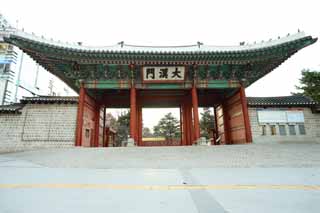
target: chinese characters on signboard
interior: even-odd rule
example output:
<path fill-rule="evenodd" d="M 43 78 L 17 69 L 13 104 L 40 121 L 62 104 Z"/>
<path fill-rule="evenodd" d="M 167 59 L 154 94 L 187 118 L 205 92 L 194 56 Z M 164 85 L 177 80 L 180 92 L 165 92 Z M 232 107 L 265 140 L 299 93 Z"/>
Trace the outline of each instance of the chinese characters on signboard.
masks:
<path fill-rule="evenodd" d="M 153 81 L 157 82 L 162 81 L 183 81 L 185 77 L 185 67 L 183 66 L 178 66 L 158 67 L 152 67 L 146 66 L 148 67 L 143 67 L 143 80 L 152 82 Z"/>

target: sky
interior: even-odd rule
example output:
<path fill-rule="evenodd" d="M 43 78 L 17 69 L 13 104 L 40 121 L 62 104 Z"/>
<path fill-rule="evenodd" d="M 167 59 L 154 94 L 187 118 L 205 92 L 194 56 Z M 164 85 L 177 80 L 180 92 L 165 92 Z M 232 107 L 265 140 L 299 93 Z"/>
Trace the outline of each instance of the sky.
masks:
<path fill-rule="evenodd" d="M 320 11 L 320 0 L 314 0 L 299 1 L 293 0 L 243 0 L 239 1 L 223 0 L 197 0 L 193 1 L 183 0 L 106 0 L 102 1 L 94 0 L 87 1 L 59 0 L 30 0 L 26 1 L 10 0 L 1 2 L 0 12 L 10 21 L 27 32 L 33 32 L 37 35 L 42 35 L 46 38 L 68 42 L 76 42 L 81 41 L 85 45 L 104 46 L 113 45 L 123 40 L 126 44 L 147 45 L 182 45 L 195 44 L 199 41 L 209 45 L 237 45 L 243 41 L 251 43 L 270 40 L 270 38 L 275 39 L 279 36 L 285 36 L 289 33 L 293 34 L 300 30 L 314 37 L 320 37 Z M 289 95 L 296 90 L 294 85 L 298 85 L 302 69 L 313 69 L 320 70 L 320 42 L 317 43 L 298 52 L 269 74 L 259 80 L 246 89 L 247 96 L 278 96 Z M 156 117 L 153 112 L 143 117 L 152 117 L 154 121 L 161 117 L 166 110 L 159 110 Z"/>

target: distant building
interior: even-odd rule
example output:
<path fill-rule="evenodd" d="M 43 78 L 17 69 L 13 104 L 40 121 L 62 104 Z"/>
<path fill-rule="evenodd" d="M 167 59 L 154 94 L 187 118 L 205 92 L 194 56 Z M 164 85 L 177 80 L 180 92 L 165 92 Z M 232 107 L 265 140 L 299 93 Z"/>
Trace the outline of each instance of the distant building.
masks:
<path fill-rule="evenodd" d="M 4 105 L 17 102 L 24 96 L 47 95 L 69 95 L 73 92 L 68 86 L 55 76 L 50 73 L 40 66 L 32 59 L 18 48 L 13 45 L 5 43 L 0 40 L 0 105 Z M 13 28 L 5 18 L 0 13 L 0 30 Z"/>

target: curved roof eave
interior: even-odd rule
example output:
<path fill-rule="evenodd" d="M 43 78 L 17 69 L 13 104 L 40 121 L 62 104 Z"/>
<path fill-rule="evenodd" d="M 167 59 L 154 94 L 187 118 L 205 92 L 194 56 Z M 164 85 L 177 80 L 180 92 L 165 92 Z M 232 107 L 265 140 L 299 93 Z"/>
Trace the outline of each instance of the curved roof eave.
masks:
<path fill-rule="evenodd" d="M 5 34 L 6 40 L 16 39 L 20 39 L 25 40 L 47 46 L 51 48 L 64 49 L 68 51 L 91 53 L 138 53 L 161 54 L 195 54 L 218 53 L 246 53 L 259 50 L 263 50 L 275 47 L 304 39 L 309 39 L 313 44 L 317 39 L 307 35 L 303 32 L 298 32 L 298 33 L 277 39 L 259 43 L 239 45 L 240 46 L 218 46 L 198 44 L 196 45 L 172 46 L 143 46 L 131 45 L 125 44 L 121 42 L 119 44 L 110 46 L 99 46 L 101 47 L 79 45 L 79 44 L 64 43 L 48 39 L 24 32 L 17 30 L 10 31 Z"/>

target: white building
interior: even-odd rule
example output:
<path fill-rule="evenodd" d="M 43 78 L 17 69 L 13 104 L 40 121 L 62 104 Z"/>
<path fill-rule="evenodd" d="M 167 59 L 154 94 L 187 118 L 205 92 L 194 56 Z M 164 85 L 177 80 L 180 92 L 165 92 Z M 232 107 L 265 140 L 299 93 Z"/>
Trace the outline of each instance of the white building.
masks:
<path fill-rule="evenodd" d="M 66 84 L 40 66 L 32 59 L 28 55 L 23 53 L 20 49 L 12 45 L 1 42 L 1 34 L 0 36 L 0 105 L 3 105 L 18 102 L 24 96 L 47 95 L 61 95 L 66 96 L 75 94 L 73 90 L 69 88 Z M 13 28 L 8 21 L 0 14 L 0 30 Z"/>

